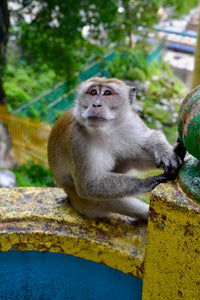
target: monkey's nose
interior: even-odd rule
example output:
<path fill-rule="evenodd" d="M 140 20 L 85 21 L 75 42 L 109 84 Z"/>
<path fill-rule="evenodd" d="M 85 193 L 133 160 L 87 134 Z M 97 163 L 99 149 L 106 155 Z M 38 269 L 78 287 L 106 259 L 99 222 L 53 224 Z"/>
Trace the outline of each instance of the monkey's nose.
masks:
<path fill-rule="evenodd" d="M 93 107 L 97 108 L 95 107 L 101 107 L 103 105 L 99 104 L 93 104 Z"/>

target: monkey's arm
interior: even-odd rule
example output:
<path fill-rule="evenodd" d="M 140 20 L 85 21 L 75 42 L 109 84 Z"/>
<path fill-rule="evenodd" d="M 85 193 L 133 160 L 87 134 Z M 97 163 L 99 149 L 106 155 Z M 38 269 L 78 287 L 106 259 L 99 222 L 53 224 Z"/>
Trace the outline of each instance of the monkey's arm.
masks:
<path fill-rule="evenodd" d="M 166 138 L 162 132 L 156 131 L 153 130 L 151 134 L 146 143 L 146 148 L 155 158 L 155 162 L 157 167 L 163 166 L 165 173 L 168 177 L 170 179 L 174 179 L 177 173 L 177 171 L 181 165 L 183 161 L 185 155 L 184 150 L 181 144 L 177 141 L 177 142 L 174 147 L 174 148 L 170 145 L 166 139 Z"/>
<path fill-rule="evenodd" d="M 75 176 L 75 185 L 77 193 L 82 198 L 101 200 L 107 200 L 121 198 L 123 197 L 136 195 L 141 193 L 145 193 L 150 191 L 156 187 L 159 184 L 168 180 L 167 175 L 163 174 L 142 179 L 136 177 L 123 174 L 119 174 L 110 172 L 108 172 L 101 176 L 94 176 L 91 169 L 91 172 L 79 172 L 79 174 Z"/>
<path fill-rule="evenodd" d="M 129 135 L 129 143 L 132 149 L 133 160 L 137 161 L 136 168 L 143 169 L 153 168 L 157 165 L 158 169 L 161 165 L 163 167 L 165 172 L 169 177 L 174 176 L 182 163 L 184 157 L 184 153 L 182 145 L 178 141 L 174 148 L 169 144 L 164 134 L 160 131 L 151 129 L 146 126 L 139 116 L 132 112 L 132 120 L 130 120 Z M 138 150 L 135 159 L 135 150 L 138 145 L 139 152 Z"/>

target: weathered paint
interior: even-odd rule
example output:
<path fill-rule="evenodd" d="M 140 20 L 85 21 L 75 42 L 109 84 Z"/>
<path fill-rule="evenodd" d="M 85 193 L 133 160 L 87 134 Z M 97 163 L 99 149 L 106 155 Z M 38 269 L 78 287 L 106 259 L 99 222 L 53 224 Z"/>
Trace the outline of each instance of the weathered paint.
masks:
<path fill-rule="evenodd" d="M 191 198 L 199 202 L 200 202 L 200 161 L 195 158 L 191 156 L 189 156 L 185 161 L 180 170 L 178 177 L 179 183 L 184 192 Z"/>
<path fill-rule="evenodd" d="M 179 173 L 179 181 L 182 188 L 187 195 L 193 199 L 200 201 L 200 165 L 199 161 L 200 157 L 200 104 L 200 86 L 198 86 L 190 92 L 185 98 L 181 106 L 178 121 L 178 128 L 179 136 L 185 146 L 187 150 L 193 157 L 187 158 Z"/>
<path fill-rule="evenodd" d="M 191 200 L 187 196 L 180 188 L 177 182 L 173 182 L 159 185 L 154 191 L 151 198 L 150 215 L 148 226 L 147 246 L 145 260 L 145 269 L 143 279 L 143 300 L 152 299 L 200 299 L 200 207 L 198 203 Z"/>
<path fill-rule="evenodd" d="M 138 224 L 128 217 L 120 217 L 116 215 L 111 218 L 102 220 L 90 220 L 79 215 L 72 209 L 66 197 L 66 195 L 61 189 L 53 188 L 14 188 L 10 189 L 4 188 L 0 190 L 0 251 L 18 250 L 20 251 L 31 250 L 58 252 L 73 255 L 82 258 L 100 263 L 129 274 L 133 275 L 138 278 L 142 278 L 143 271 L 146 237 L 146 224 Z"/>
<path fill-rule="evenodd" d="M 187 149 L 187 151 L 195 157 L 199 159 L 200 159 L 200 129 L 199 131 L 200 123 L 200 86 L 197 86 L 195 89 L 186 96 L 181 106 L 178 121 L 178 128 L 179 136 L 182 141 Z"/>
<path fill-rule="evenodd" d="M 102 299 L 109 300 L 115 299 L 116 300 L 141 300 L 142 294 L 142 280 L 103 265 L 76 257 L 65 254 L 33 251 L 11 251 L 7 252 L 0 252 L 0 300 L 61 300 L 67 299 L 73 300 L 98 300 Z"/>

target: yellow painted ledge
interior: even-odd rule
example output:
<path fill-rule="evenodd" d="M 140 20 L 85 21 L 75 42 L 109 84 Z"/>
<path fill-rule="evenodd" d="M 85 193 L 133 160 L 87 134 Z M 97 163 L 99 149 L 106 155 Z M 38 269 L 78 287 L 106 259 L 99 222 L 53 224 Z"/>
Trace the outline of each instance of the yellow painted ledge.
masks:
<path fill-rule="evenodd" d="M 143 272 L 147 226 L 146 224 L 138 224 L 128 217 L 121 217 L 117 214 L 111 218 L 102 220 L 89 220 L 81 216 L 72 209 L 65 194 L 61 189 L 55 188 L 0 188 L 0 251 L 18 250 L 20 251 L 31 250 L 57 252 L 64 253 L 101 263 L 129 274 L 133 275 L 138 278 L 142 278 Z"/>
<path fill-rule="evenodd" d="M 148 224 L 148 229 L 147 246 L 145 260 L 145 269 L 143 277 L 143 300 L 156 299 L 164 300 L 179 299 L 200 299 L 200 204 L 188 198 L 180 188 L 177 181 L 159 185 L 153 192 L 151 197 L 150 212 L 150 216 Z"/>

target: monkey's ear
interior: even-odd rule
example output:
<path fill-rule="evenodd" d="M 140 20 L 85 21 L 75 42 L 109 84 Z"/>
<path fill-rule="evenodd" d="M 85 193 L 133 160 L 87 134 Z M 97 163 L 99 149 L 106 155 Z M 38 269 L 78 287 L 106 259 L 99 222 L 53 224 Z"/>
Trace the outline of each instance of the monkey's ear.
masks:
<path fill-rule="evenodd" d="M 132 105 L 136 97 L 137 88 L 134 86 L 132 87 L 130 87 L 129 90 L 129 101 L 130 105 Z"/>

